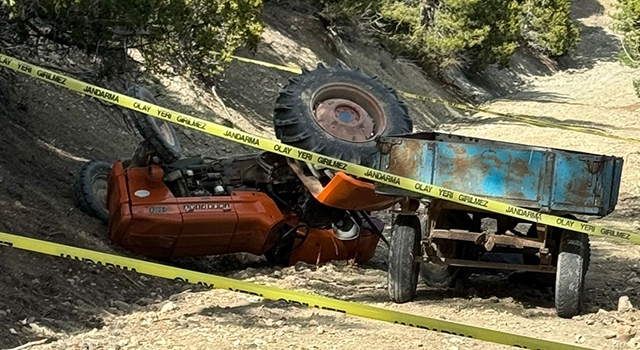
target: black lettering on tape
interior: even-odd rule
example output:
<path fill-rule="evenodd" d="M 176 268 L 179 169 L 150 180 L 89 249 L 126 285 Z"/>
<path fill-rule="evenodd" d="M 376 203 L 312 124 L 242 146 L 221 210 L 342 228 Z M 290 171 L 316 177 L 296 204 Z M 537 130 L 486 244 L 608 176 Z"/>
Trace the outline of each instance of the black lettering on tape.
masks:
<path fill-rule="evenodd" d="M 251 295 L 262 297 L 263 297 L 263 294 L 258 293 L 244 290 L 239 289 L 235 289 L 230 287 L 228 289 L 231 291 Z"/>
<path fill-rule="evenodd" d="M 620 238 L 622 239 L 629 240 L 630 238 L 630 234 L 623 232 L 605 228 L 601 228 L 600 233 L 603 235 Z"/>
<path fill-rule="evenodd" d="M 298 157 L 302 159 L 303 160 L 307 160 L 312 161 L 313 159 L 313 155 L 310 153 L 304 151 L 300 151 L 299 149 L 298 153 Z"/>
<path fill-rule="evenodd" d="M 580 223 L 581 227 L 581 229 L 585 231 L 589 231 L 595 233 L 596 231 L 596 227 L 593 225 L 584 223 Z"/>
<path fill-rule="evenodd" d="M 30 65 L 22 63 L 18 63 L 18 69 L 19 69 L 25 72 L 32 73 L 33 68 Z"/>
<path fill-rule="evenodd" d="M 483 207 L 487 207 L 489 201 L 472 196 L 461 194 L 458 198 L 460 201 L 474 205 L 482 206 Z"/>
<path fill-rule="evenodd" d="M 280 144 L 276 144 L 275 146 L 274 144 L 274 151 L 280 153 L 288 155 L 290 155 L 292 148 L 287 146 L 284 146 Z"/>
<path fill-rule="evenodd" d="M 206 124 L 203 122 L 198 121 L 189 117 L 181 115 L 177 115 L 176 121 L 184 124 L 198 128 L 202 130 L 206 130 Z"/>
<path fill-rule="evenodd" d="M 565 227 L 573 228 L 574 224 L 576 223 L 575 221 L 563 218 L 559 218 L 555 220 L 557 224 Z"/>
<path fill-rule="evenodd" d="M 430 328 L 426 326 L 417 324 L 415 325 L 411 323 L 407 323 L 403 321 L 394 320 L 393 324 L 398 324 L 406 326 L 434 331 L 458 336 L 463 337 L 472 338 L 473 340 L 473 336 L 469 335 L 466 335 L 462 333 L 457 333 L 455 332 L 442 329 L 438 330 L 437 328 Z"/>
<path fill-rule="evenodd" d="M 123 265 L 114 264 L 109 262 L 95 261 L 89 258 L 86 258 L 73 255 L 73 256 L 68 254 L 60 253 L 60 257 L 72 260 L 81 261 L 81 262 L 90 263 L 96 265 L 100 265 L 109 268 L 109 267 L 119 269 L 125 271 L 137 272 L 136 268 L 131 268 L 127 266 Z"/>
<path fill-rule="evenodd" d="M 421 192 L 429 194 L 432 192 L 433 186 L 420 183 L 416 183 L 414 187 L 417 190 Z"/>
<path fill-rule="evenodd" d="M 107 99 L 113 102 L 118 103 L 119 101 L 119 96 L 110 92 L 106 91 L 103 90 L 99 88 L 95 88 L 87 85 L 83 91 L 92 95 L 102 98 Z"/>
<path fill-rule="evenodd" d="M 151 108 L 152 107 L 146 104 L 142 104 L 138 102 L 134 102 L 133 105 L 133 107 L 144 112 L 149 112 Z"/>
<path fill-rule="evenodd" d="M 2 57 L 1 61 L 0 59 L 0 64 L 7 66 L 10 66 L 12 61 L 13 60 L 7 57 Z"/>
<path fill-rule="evenodd" d="M 246 143 L 259 146 L 259 139 L 256 138 L 251 136 L 246 135 L 239 133 L 228 131 L 226 131 L 223 136 L 230 138 Z"/>
<path fill-rule="evenodd" d="M 36 71 L 36 75 L 47 80 L 61 85 L 65 85 L 66 87 L 66 78 L 53 74 L 49 72 L 39 69 Z M 87 86 L 84 90 L 86 92 L 90 92 L 86 90 L 88 89 L 93 89 Z"/>
<path fill-rule="evenodd" d="M 171 120 L 173 120 L 173 114 L 165 110 L 158 108 L 157 113 L 158 116 L 164 118 Z"/>
<path fill-rule="evenodd" d="M 13 243 L 11 242 L 4 241 L 0 241 L 0 246 L 2 246 L 13 247 Z"/>
<path fill-rule="evenodd" d="M 447 198 L 453 199 L 454 197 L 454 193 L 451 191 L 444 189 L 439 189 L 439 192 L 440 196 Z"/>
<path fill-rule="evenodd" d="M 515 215 L 532 219 L 538 220 L 541 218 L 542 214 L 529 210 L 527 210 L 510 206 L 508 206 L 506 210 L 506 213 L 516 214 Z"/>
<path fill-rule="evenodd" d="M 380 180 L 384 182 L 391 183 L 399 185 L 400 183 L 400 178 L 396 176 L 379 172 L 372 170 L 367 170 L 364 174 L 364 176 L 371 178 L 371 179 Z"/>
<path fill-rule="evenodd" d="M 206 287 L 210 289 L 214 289 L 215 288 L 215 284 L 211 283 L 208 283 L 203 281 L 199 281 L 195 284 Z"/>
<path fill-rule="evenodd" d="M 347 163 L 336 160 L 333 160 L 328 158 L 322 157 L 318 157 L 317 162 L 320 164 L 336 168 L 343 170 L 345 170 L 347 166 Z"/>

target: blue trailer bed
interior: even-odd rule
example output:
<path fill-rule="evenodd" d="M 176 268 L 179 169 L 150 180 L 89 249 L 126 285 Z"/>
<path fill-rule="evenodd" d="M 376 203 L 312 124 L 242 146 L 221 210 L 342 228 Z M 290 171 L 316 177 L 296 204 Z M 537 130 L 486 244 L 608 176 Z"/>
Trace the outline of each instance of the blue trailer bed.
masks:
<path fill-rule="evenodd" d="M 532 146 L 432 132 L 396 137 L 388 137 L 380 140 L 381 146 L 388 151 L 381 158 L 381 170 L 462 192 L 498 200 L 514 205 L 546 212 L 584 215 L 605 216 L 614 210 L 617 202 L 623 162 L 621 158 L 557 149 Z"/>

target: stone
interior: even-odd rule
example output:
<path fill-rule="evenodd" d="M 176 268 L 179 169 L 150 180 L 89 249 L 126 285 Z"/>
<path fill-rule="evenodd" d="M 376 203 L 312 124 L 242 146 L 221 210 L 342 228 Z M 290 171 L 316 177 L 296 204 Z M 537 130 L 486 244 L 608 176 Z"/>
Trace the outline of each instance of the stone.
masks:
<path fill-rule="evenodd" d="M 618 301 L 618 312 L 626 312 L 634 308 L 631 302 L 630 301 L 628 296 L 621 296 Z"/>
<path fill-rule="evenodd" d="M 111 303 L 118 309 L 124 311 L 128 310 L 130 307 L 131 306 L 127 303 L 122 301 L 116 300 Z"/>
<path fill-rule="evenodd" d="M 160 313 L 165 313 L 174 310 L 176 307 L 175 303 L 171 302 L 166 302 L 162 307 L 160 311 Z"/>

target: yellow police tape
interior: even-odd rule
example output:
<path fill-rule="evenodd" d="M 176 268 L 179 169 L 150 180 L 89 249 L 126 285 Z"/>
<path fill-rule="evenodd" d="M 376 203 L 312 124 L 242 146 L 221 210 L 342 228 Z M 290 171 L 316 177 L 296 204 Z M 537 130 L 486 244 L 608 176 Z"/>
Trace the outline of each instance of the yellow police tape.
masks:
<path fill-rule="evenodd" d="M 640 233 L 613 229 L 530 210 L 493 200 L 456 191 L 419 181 L 336 159 L 240 131 L 208 121 L 174 111 L 119 93 L 80 81 L 2 54 L 0 54 L 0 65 L 41 80 L 136 111 L 238 143 L 313 164 L 320 165 L 358 177 L 414 192 L 420 195 L 449 201 L 475 208 L 542 224 L 592 235 L 616 238 L 636 244 L 640 244 Z"/>
<path fill-rule="evenodd" d="M 272 300 L 282 301 L 290 304 L 325 310 L 439 332 L 469 338 L 529 349 L 586 349 L 586 348 L 568 344 L 507 333 L 459 323 L 410 314 L 357 303 L 339 300 L 312 294 L 282 289 L 179 268 L 146 261 L 69 246 L 0 232 L 0 246 L 10 247 L 79 261 L 153 276 L 207 287 L 213 289 L 221 289 L 253 295 Z"/>
<path fill-rule="evenodd" d="M 336 159 L 240 131 L 198 118 L 167 109 L 126 95 L 102 88 L 25 62 L 12 57 L 0 54 L 0 65 L 24 74 L 68 89 L 86 95 L 177 124 L 255 148 L 283 155 L 287 157 L 337 170 L 357 177 L 364 178 L 391 186 L 414 192 L 420 195 L 449 201 L 479 209 L 542 224 L 592 235 L 615 238 L 640 245 L 640 233 L 613 229 L 530 210 L 493 200 L 456 191 L 419 181 Z"/>
<path fill-rule="evenodd" d="M 611 134 L 595 129 L 577 126 L 559 121 L 549 122 L 541 120 L 535 116 L 518 114 L 503 113 L 457 103 L 416 94 L 401 91 L 397 90 L 399 94 L 405 97 L 430 103 L 443 105 L 461 110 L 472 112 L 478 112 L 515 120 L 519 122 L 534 126 L 559 129 L 588 134 L 636 143 L 640 143 L 640 139 L 636 138 L 622 136 Z M 302 68 L 298 67 L 280 65 L 258 60 L 232 55 L 230 57 L 241 62 L 249 63 L 292 73 L 297 74 L 302 74 Z"/>

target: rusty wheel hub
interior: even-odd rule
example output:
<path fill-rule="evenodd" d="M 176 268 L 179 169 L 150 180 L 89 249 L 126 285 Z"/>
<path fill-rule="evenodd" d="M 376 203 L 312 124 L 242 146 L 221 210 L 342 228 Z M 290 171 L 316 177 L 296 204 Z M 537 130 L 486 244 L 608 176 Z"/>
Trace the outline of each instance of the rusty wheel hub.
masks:
<path fill-rule="evenodd" d="M 351 142 L 366 142 L 379 135 L 386 125 L 386 119 L 381 107 L 376 102 L 372 96 L 351 86 L 340 84 L 326 86 L 318 91 L 312 104 L 315 106 L 314 115 L 318 124 L 327 132 L 334 137 Z"/>
<path fill-rule="evenodd" d="M 94 198 L 96 198 L 99 204 L 105 209 L 107 208 L 107 200 L 108 180 L 107 175 L 99 174 L 94 177 L 92 183 L 92 190 Z"/>
<path fill-rule="evenodd" d="M 169 145 L 174 146 L 175 146 L 176 142 L 172 132 L 170 126 L 166 121 L 158 120 L 156 122 L 163 138 L 164 138 Z M 158 126 L 158 122 L 160 123 Z"/>

